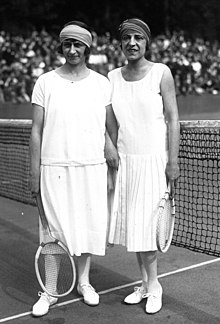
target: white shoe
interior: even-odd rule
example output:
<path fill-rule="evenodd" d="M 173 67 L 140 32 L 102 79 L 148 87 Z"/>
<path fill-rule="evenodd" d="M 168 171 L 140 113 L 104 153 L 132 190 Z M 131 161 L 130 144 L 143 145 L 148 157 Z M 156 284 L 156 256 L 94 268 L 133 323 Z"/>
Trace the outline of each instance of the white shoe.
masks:
<path fill-rule="evenodd" d="M 136 304 L 140 303 L 143 299 L 143 298 L 147 298 L 144 296 L 146 295 L 146 291 L 144 287 L 142 286 L 140 287 L 136 287 L 134 288 L 134 292 L 128 295 L 124 300 L 125 303 L 130 304 Z"/>
<path fill-rule="evenodd" d="M 146 295 L 147 299 L 146 308 L 146 313 L 151 314 L 157 313 L 162 307 L 162 289 L 161 284 L 157 292 L 153 293 L 147 293 Z"/>
<path fill-rule="evenodd" d="M 98 293 L 96 293 L 95 289 L 89 284 L 85 283 L 87 284 L 78 284 L 77 286 L 77 290 L 79 294 L 83 296 L 84 300 L 84 301 L 87 305 L 94 306 L 98 305 L 99 303 L 99 297 Z"/>
<path fill-rule="evenodd" d="M 33 305 L 32 311 L 32 315 L 38 317 L 42 316 L 48 313 L 50 306 L 51 306 L 56 303 L 57 303 L 58 299 L 50 296 L 46 293 L 39 292 L 38 295 L 39 296 L 40 296 L 39 300 Z"/>

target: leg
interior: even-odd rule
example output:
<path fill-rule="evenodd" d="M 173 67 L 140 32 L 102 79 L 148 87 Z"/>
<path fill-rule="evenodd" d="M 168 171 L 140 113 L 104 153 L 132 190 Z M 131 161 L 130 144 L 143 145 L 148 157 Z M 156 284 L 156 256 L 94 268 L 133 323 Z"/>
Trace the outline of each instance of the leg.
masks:
<path fill-rule="evenodd" d="M 91 306 L 95 306 L 99 304 L 99 296 L 95 291 L 95 290 L 90 284 L 89 276 L 90 272 L 91 259 L 91 255 L 87 253 L 83 254 L 77 258 L 78 272 L 78 281 L 77 290 L 79 294 L 83 296 L 84 300 L 85 303 Z"/>
<path fill-rule="evenodd" d="M 142 285 L 146 290 L 147 288 L 148 277 L 146 269 L 144 265 L 141 257 L 141 253 L 139 252 L 137 252 L 136 255 L 138 263 L 142 277 Z"/>
<path fill-rule="evenodd" d="M 148 291 L 149 292 L 156 291 L 159 289 L 160 285 L 157 278 L 157 251 L 150 251 L 146 252 L 140 252 L 140 258 L 142 262 L 141 264 L 142 270 L 142 278 L 144 283 L 146 282 L 145 280 L 146 276 L 145 273 L 147 273 L 147 283 L 146 287 Z"/>
<path fill-rule="evenodd" d="M 150 251 L 146 252 L 142 252 L 140 253 L 144 268 L 145 268 L 148 275 L 147 290 L 147 291 L 146 298 L 147 296 L 146 311 L 148 313 L 153 314 L 159 311 L 162 307 L 162 288 L 157 278 L 157 251 Z"/>
<path fill-rule="evenodd" d="M 57 281 L 59 273 L 60 266 L 61 256 L 60 254 L 45 254 L 44 257 L 45 282 L 45 286 L 49 292 L 57 293 Z M 58 301 L 58 298 L 55 298 L 50 296 L 45 292 L 43 293 L 39 292 L 39 299 L 33 306 L 32 311 L 32 315 L 36 317 L 39 317 L 44 315 L 48 313 L 50 307 Z"/>
<path fill-rule="evenodd" d="M 157 251 L 151 251 L 147 252 L 140 252 L 136 253 L 138 262 L 142 276 L 142 287 L 135 287 L 134 292 L 126 297 L 124 301 L 128 304 L 136 304 L 140 302 L 147 297 L 146 312 L 152 314 L 157 312 L 161 309 L 162 305 L 162 288 L 157 278 Z"/>
<path fill-rule="evenodd" d="M 142 278 L 142 284 L 140 287 L 136 287 L 134 288 L 134 292 L 128 295 L 124 300 L 125 303 L 130 304 L 136 304 L 142 301 L 143 297 L 147 292 L 147 288 L 148 276 L 145 266 L 141 257 L 141 253 L 137 251 L 136 255 Z"/>
<path fill-rule="evenodd" d="M 79 284 L 89 284 L 90 282 L 89 277 L 91 262 L 91 255 L 86 253 L 85 253 L 78 257 L 77 257 L 78 275 L 78 280 Z"/>
<path fill-rule="evenodd" d="M 59 273 L 61 258 L 60 254 L 46 254 L 45 257 L 45 286 L 48 291 L 52 293 L 57 293 L 57 281 Z"/>
<path fill-rule="evenodd" d="M 149 292 L 157 290 L 160 285 L 159 284 L 157 277 L 157 251 L 150 251 L 148 252 L 137 252 L 136 254 L 138 263 L 142 277 L 142 286 L 144 290 Z"/>

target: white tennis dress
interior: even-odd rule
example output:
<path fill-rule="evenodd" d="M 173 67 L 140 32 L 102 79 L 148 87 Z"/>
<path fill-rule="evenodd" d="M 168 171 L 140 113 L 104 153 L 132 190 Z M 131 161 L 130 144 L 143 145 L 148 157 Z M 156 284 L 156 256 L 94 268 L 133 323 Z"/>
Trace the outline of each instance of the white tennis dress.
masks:
<path fill-rule="evenodd" d="M 69 81 L 58 75 L 54 70 L 40 76 L 35 85 L 32 97 L 32 102 L 43 107 L 45 111 L 41 155 L 41 191 L 44 208 L 53 235 L 65 243 L 68 247 L 72 255 L 79 255 L 86 253 L 105 255 L 107 223 L 107 168 L 104 156 L 106 106 L 110 104 L 110 84 L 107 78 L 91 70 L 89 76 L 82 80 L 74 82 Z M 46 236 L 40 226 L 40 236 Z"/>
<path fill-rule="evenodd" d="M 167 127 L 164 115 L 162 97 L 160 93 L 160 83 L 164 70 L 168 68 L 165 64 L 155 63 L 145 77 L 138 81 L 127 81 L 122 77 L 121 68 L 117 68 L 109 73 L 109 79 L 112 86 L 112 104 L 119 125 L 118 142 L 117 144 L 120 157 L 120 163 L 116 183 L 115 194 L 112 209 L 109 234 L 109 243 L 121 244 L 127 247 L 127 251 L 148 251 L 157 250 L 156 243 L 156 219 L 155 214 L 161 199 L 166 189 L 166 183 L 165 170 L 168 154 Z"/>

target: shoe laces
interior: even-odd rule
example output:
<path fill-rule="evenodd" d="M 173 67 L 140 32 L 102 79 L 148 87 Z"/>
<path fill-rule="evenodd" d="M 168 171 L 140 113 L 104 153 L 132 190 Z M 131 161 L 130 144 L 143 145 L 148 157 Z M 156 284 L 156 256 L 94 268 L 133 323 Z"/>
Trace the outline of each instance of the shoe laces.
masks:
<path fill-rule="evenodd" d="M 154 297 L 152 298 L 157 298 L 157 296 L 150 293 L 145 293 L 145 295 L 144 293 L 142 297 L 145 298 Z"/>
<path fill-rule="evenodd" d="M 84 290 L 85 293 L 96 294 L 95 289 L 89 284 L 81 284 L 80 287 L 83 291 Z"/>
<path fill-rule="evenodd" d="M 56 299 L 54 297 L 50 296 L 45 292 L 43 292 L 39 291 L 38 294 L 38 295 L 42 301 L 43 300 L 49 302 L 49 303 L 53 301 L 53 299 Z"/>
<path fill-rule="evenodd" d="M 145 298 L 149 298 L 151 300 L 156 299 L 160 297 L 160 294 L 156 293 L 148 293 L 150 292 L 143 294 L 143 296 L 141 297 Z"/>
<path fill-rule="evenodd" d="M 148 293 L 144 293 L 145 289 L 142 287 L 134 287 L 134 293 L 137 295 L 141 294 L 142 296 L 142 298 L 147 298 L 144 296 Z"/>
<path fill-rule="evenodd" d="M 39 297 L 43 300 L 49 301 L 50 296 L 45 292 L 43 292 L 39 291 L 38 294 Z"/>
<path fill-rule="evenodd" d="M 43 292 L 39 291 L 38 294 L 39 297 L 49 297 L 47 293 L 45 292 Z"/>

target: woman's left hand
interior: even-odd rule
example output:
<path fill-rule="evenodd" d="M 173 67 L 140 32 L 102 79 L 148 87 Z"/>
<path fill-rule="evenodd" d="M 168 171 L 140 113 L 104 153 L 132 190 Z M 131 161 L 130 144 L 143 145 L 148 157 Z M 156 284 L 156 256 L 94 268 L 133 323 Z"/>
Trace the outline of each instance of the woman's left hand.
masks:
<path fill-rule="evenodd" d="M 171 187 L 171 195 L 175 196 L 175 188 L 177 183 L 178 177 L 179 179 L 180 173 L 178 163 L 167 163 L 165 172 L 166 174 L 167 182 L 169 182 Z"/>

